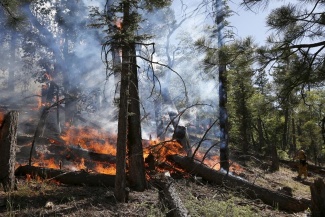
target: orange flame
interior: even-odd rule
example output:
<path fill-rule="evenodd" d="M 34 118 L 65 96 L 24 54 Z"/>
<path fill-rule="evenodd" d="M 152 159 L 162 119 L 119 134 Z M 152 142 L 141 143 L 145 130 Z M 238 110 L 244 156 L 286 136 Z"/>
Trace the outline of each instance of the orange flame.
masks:
<path fill-rule="evenodd" d="M 61 135 L 61 137 L 66 143 L 67 144 L 77 145 L 84 149 L 98 153 L 103 154 L 116 155 L 116 150 L 115 145 L 112 145 L 111 142 L 116 142 L 111 140 L 112 137 L 107 134 L 91 128 L 82 128 L 84 129 L 74 127 L 70 127 L 67 132 L 63 135 Z"/>

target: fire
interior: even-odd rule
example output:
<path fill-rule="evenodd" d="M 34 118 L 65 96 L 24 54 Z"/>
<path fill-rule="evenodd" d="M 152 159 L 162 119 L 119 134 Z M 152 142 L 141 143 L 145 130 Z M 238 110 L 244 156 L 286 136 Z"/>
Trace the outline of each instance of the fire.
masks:
<path fill-rule="evenodd" d="M 110 175 L 112 175 L 116 174 L 116 169 L 115 165 L 103 165 L 105 164 L 96 163 L 96 166 L 94 168 L 95 171 L 99 173 Z"/>
<path fill-rule="evenodd" d="M 144 149 L 144 158 L 147 158 L 150 153 L 153 155 L 158 163 L 165 162 L 166 160 L 166 156 L 171 155 L 177 154 L 185 156 L 186 155 L 183 149 L 183 148 L 178 142 L 174 141 L 159 142 L 158 140 L 151 140 L 149 145 L 148 147 Z"/>
<path fill-rule="evenodd" d="M 4 112 L 1 112 L 0 110 L 0 127 L 1 127 L 4 120 L 4 116 L 5 116 Z"/>
<path fill-rule="evenodd" d="M 122 29 L 122 19 L 118 18 L 119 19 L 116 19 L 114 23 L 116 27 L 120 30 Z"/>
<path fill-rule="evenodd" d="M 34 166 L 38 166 L 56 169 L 68 169 L 74 171 L 78 171 L 82 170 L 89 171 L 93 171 L 99 173 L 113 175 L 116 173 L 116 167 L 115 163 L 101 162 L 91 159 L 86 156 L 82 157 L 78 155 L 73 155 L 73 149 L 70 149 L 71 146 L 78 146 L 86 151 L 107 155 L 116 156 L 116 137 L 112 136 L 105 132 L 88 127 L 75 127 L 71 126 L 67 130 L 61 137 L 64 143 L 56 141 L 55 139 L 48 139 L 51 143 L 61 145 L 66 144 L 69 151 L 61 154 L 66 157 L 62 159 L 65 162 L 62 162 L 53 158 L 49 159 L 44 159 L 44 154 L 39 154 L 37 161 L 33 158 Z M 148 171 L 177 173 L 178 174 L 186 175 L 186 173 L 183 169 L 178 167 L 167 161 L 166 157 L 169 155 L 179 155 L 186 156 L 186 153 L 181 144 L 173 140 L 165 141 L 151 140 L 146 143 L 144 141 L 144 156 L 143 154 Z M 220 158 L 216 155 L 209 155 L 207 158 L 204 151 L 200 150 L 195 155 L 196 160 L 201 161 L 204 157 L 203 163 L 207 166 L 216 170 L 220 170 Z M 240 173 L 244 170 L 235 162 L 230 162 L 230 172 Z"/>
<path fill-rule="evenodd" d="M 149 144 L 144 151 L 144 158 L 147 159 L 150 154 L 154 156 L 155 160 L 155 164 L 159 165 L 163 163 L 166 164 L 166 155 L 174 155 L 176 154 L 185 156 L 186 154 L 182 146 L 178 142 L 174 141 L 161 142 L 157 140 L 151 140 Z M 202 163 L 211 168 L 215 170 L 220 170 L 220 157 L 217 155 L 208 155 L 208 157 L 204 157 L 206 153 L 202 151 L 198 151 L 195 155 L 196 160 L 200 161 L 204 158 Z M 172 172 L 185 172 L 180 168 L 175 167 L 172 165 L 167 165 L 168 169 L 165 164 L 162 168 L 156 168 L 157 171 L 164 172 L 168 170 Z M 231 161 L 229 170 L 230 172 L 239 173 L 243 172 L 243 168 L 237 163 Z"/>
<path fill-rule="evenodd" d="M 77 145 L 82 148 L 94 152 L 102 154 L 114 155 L 115 157 L 116 153 L 116 150 L 115 145 L 110 144 L 110 140 L 113 143 L 112 139 L 109 139 L 108 135 L 95 129 L 89 128 L 82 128 L 70 127 L 64 135 L 61 135 L 61 138 L 64 140 L 66 144 Z"/>
<path fill-rule="evenodd" d="M 209 167 L 216 170 L 220 170 L 220 157 L 216 155 L 211 155 L 213 156 L 209 156 L 204 159 L 203 163 Z M 230 161 L 230 165 L 229 170 L 231 172 L 239 173 L 243 172 L 243 168 L 238 164 L 232 161 Z M 195 156 L 195 159 L 202 161 L 203 157 L 204 157 L 205 153 L 199 152 L 197 152 Z"/>
<path fill-rule="evenodd" d="M 42 156 L 41 158 L 37 160 L 35 158 L 34 161 L 33 166 L 45 167 L 55 169 L 59 169 L 60 167 L 60 166 L 57 162 L 56 164 L 56 160 L 53 158 L 47 159 L 49 160 L 44 160 Z"/>

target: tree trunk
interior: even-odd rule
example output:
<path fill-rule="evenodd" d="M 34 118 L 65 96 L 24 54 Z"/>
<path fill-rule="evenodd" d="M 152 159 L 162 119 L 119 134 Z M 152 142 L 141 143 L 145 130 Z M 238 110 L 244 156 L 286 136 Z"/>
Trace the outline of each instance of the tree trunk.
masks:
<path fill-rule="evenodd" d="M 279 169 L 279 160 L 277 152 L 277 149 L 275 144 L 271 144 L 270 146 L 271 150 L 271 156 L 272 162 L 270 170 L 273 172 L 278 171 Z"/>
<path fill-rule="evenodd" d="M 15 187 L 15 178 L 14 174 L 16 159 L 17 134 L 18 118 L 18 111 L 12 111 L 6 114 L 0 128 L 0 151 L 1 155 L 0 162 L 0 181 L 3 185 L 4 191 L 12 191 Z"/>
<path fill-rule="evenodd" d="M 259 142 L 258 142 L 259 144 L 258 151 L 261 152 L 263 147 L 265 146 L 265 141 L 263 133 L 262 120 L 260 116 L 259 116 L 257 121 L 258 123 L 257 122 L 258 127 L 257 125 L 258 129 L 258 138 Z"/>
<path fill-rule="evenodd" d="M 311 208 L 312 216 L 315 217 L 321 217 L 325 216 L 325 185 L 322 179 L 320 178 L 317 179 L 313 181 L 315 182 L 310 186 L 311 194 Z"/>
<path fill-rule="evenodd" d="M 129 87 L 130 99 L 130 103 L 128 109 L 130 115 L 128 117 L 128 140 L 129 174 L 129 181 L 130 187 L 135 190 L 142 191 L 146 188 L 145 168 L 143 156 L 143 151 L 141 131 L 141 123 L 140 104 L 138 84 L 138 77 L 136 61 L 136 55 L 135 44 L 130 44 L 130 51 L 131 55 L 130 59 L 131 64 L 130 83 Z"/>
<path fill-rule="evenodd" d="M 229 139 L 228 135 L 229 131 L 229 127 L 227 109 L 226 107 L 227 103 L 227 84 L 226 65 L 222 61 L 224 55 L 221 49 L 220 49 L 219 54 L 219 109 L 219 113 L 220 135 L 220 167 L 227 171 L 229 170 L 229 146 L 228 148 Z M 217 0 L 216 3 L 217 16 L 216 17 L 216 23 L 218 27 L 218 47 L 221 48 L 224 45 L 223 40 L 223 34 L 222 30 L 224 26 L 224 16 L 221 14 L 224 14 L 224 6 L 222 0 Z"/>
<path fill-rule="evenodd" d="M 260 199 L 265 203 L 285 211 L 294 212 L 300 212 L 306 210 L 310 205 L 310 200 L 304 199 L 297 199 L 281 193 L 277 192 L 258 186 L 243 179 L 239 177 L 217 171 L 206 166 L 198 162 L 193 161 L 191 158 L 179 156 L 180 155 L 167 155 L 167 160 L 176 164 L 189 173 L 193 175 L 199 176 L 208 181 L 215 184 L 224 185 L 232 189 L 240 192 L 244 195 L 251 199 Z"/>
<path fill-rule="evenodd" d="M 288 131 L 289 125 L 289 109 L 287 104 L 285 105 L 284 118 L 285 118 L 283 130 L 282 139 L 282 150 L 286 150 L 286 149 L 288 145 L 288 135 L 289 129 Z"/>
<path fill-rule="evenodd" d="M 126 151 L 128 128 L 128 111 L 129 89 L 129 73 L 131 72 L 130 63 L 130 51 L 128 47 L 124 46 L 122 50 L 122 60 L 121 83 L 120 96 L 119 105 L 118 128 L 117 149 L 116 175 L 114 195 L 118 202 L 126 202 L 127 197 L 126 190 Z M 123 4 L 123 10 L 124 24 L 122 30 L 122 34 L 125 34 L 125 38 L 128 36 L 128 32 L 130 4 L 127 0 Z"/>
<path fill-rule="evenodd" d="M 83 170 L 81 171 L 66 171 L 60 170 L 41 167 L 36 167 L 27 165 L 25 166 L 21 166 L 16 169 L 15 174 L 18 176 L 22 176 L 31 175 L 33 179 L 37 176 L 43 179 L 48 180 L 54 180 L 59 182 L 63 184 L 89 186 L 98 186 L 113 187 L 115 182 L 115 175 L 110 175 L 94 173 L 89 173 Z"/>
<path fill-rule="evenodd" d="M 292 116 L 292 143 L 290 147 L 290 154 L 292 154 L 292 155 L 297 152 L 297 145 L 296 130 L 295 124 L 295 120 Z"/>
<path fill-rule="evenodd" d="M 44 109 L 42 110 L 40 119 L 36 128 L 35 131 L 33 139 L 30 150 L 29 163 L 30 167 L 32 163 L 32 158 L 36 143 L 38 138 L 43 134 L 43 130 L 45 126 L 46 119 L 49 113 L 50 107 L 46 107 L 48 106 L 42 108 Z"/>

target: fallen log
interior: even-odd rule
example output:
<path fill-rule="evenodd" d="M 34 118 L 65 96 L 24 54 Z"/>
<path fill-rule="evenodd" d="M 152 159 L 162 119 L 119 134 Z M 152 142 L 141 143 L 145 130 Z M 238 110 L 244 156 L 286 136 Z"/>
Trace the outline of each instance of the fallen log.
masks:
<path fill-rule="evenodd" d="M 308 171 L 320 174 L 325 174 L 325 167 L 316 166 L 316 165 L 309 164 L 308 163 L 307 168 Z M 280 163 L 287 165 L 293 169 L 298 170 L 298 165 L 299 163 L 294 161 L 282 160 L 280 160 Z"/>
<path fill-rule="evenodd" d="M 83 158 L 86 160 L 88 159 L 92 161 L 110 163 L 116 163 L 116 156 L 111 155 L 107 154 L 95 153 L 97 152 L 89 151 L 87 150 L 77 146 L 67 145 L 63 145 L 51 144 L 47 146 L 47 150 L 51 153 L 47 153 L 46 155 L 57 158 L 60 158 L 60 160 L 65 160 L 63 159 L 74 161 L 75 158 Z"/>
<path fill-rule="evenodd" d="M 177 155 L 167 155 L 167 160 L 178 165 L 192 175 L 196 175 L 201 177 L 207 181 L 220 185 L 224 185 L 233 189 L 237 191 L 244 192 L 247 197 L 251 199 L 260 199 L 265 203 L 274 207 L 290 212 L 298 212 L 306 210 L 311 205 L 311 201 L 303 198 L 301 199 L 294 198 L 284 194 L 261 187 L 249 182 L 246 180 L 239 177 L 217 171 L 206 166 L 198 162 L 193 161 L 190 157 L 184 157 Z"/>
<path fill-rule="evenodd" d="M 189 216 L 189 213 L 185 206 L 180 198 L 175 186 L 174 181 L 172 178 L 165 175 L 163 180 L 159 179 L 154 180 L 154 185 L 158 188 L 159 192 L 159 200 L 163 205 L 167 207 L 168 211 L 165 216 L 176 217 L 185 217 Z"/>
<path fill-rule="evenodd" d="M 54 180 L 59 182 L 63 184 L 73 185 L 77 185 L 96 186 L 114 187 L 115 181 L 115 175 L 110 175 L 94 173 L 90 173 L 86 171 L 66 171 L 48 168 L 25 165 L 26 166 L 19 166 L 15 172 L 15 176 L 22 176 L 31 175 L 32 178 L 38 176 L 46 180 Z"/>
<path fill-rule="evenodd" d="M 41 151 L 40 151 L 43 160 L 48 160 L 52 158 L 54 158 L 58 161 L 68 161 L 72 162 L 77 161 L 77 160 L 82 158 L 86 161 L 103 162 L 101 163 L 115 164 L 116 162 L 116 157 L 112 155 L 107 154 L 103 154 L 90 151 L 87 150 L 80 147 L 71 145 L 51 144 L 48 144 L 44 145 L 38 145 L 38 149 L 43 150 Z M 18 152 L 17 153 L 17 159 L 20 160 L 25 159 L 31 147 L 29 146 L 22 146 L 24 147 L 20 147 Z M 35 158 L 37 159 L 37 154 L 38 156 L 39 151 L 36 150 Z"/>

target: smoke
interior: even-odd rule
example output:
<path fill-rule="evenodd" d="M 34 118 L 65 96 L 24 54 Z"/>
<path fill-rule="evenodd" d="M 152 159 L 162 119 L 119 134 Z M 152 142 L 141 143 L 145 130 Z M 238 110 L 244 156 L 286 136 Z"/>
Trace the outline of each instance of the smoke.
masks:
<path fill-rule="evenodd" d="M 64 92 L 77 98 L 77 113 L 91 122 L 112 133 L 116 133 L 117 129 L 116 112 L 116 106 L 114 102 L 115 83 L 113 77 L 107 77 L 105 65 L 102 61 L 102 46 L 106 36 L 102 29 L 89 28 L 89 7 L 98 7 L 100 11 L 104 11 L 105 0 L 84 1 L 57 1 L 58 3 L 65 4 L 66 8 L 59 13 L 55 12 L 56 7 L 55 3 L 45 7 L 53 12 L 44 17 L 33 11 L 33 4 L 31 8 L 33 13 L 28 19 L 35 19 L 32 25 L 36 26 L 36 20 L 41 25 L 32 31 L 25 31 L 29 34 L 42 35 L 39 39 L 40 47 L 34 47 L 36 51 L 28 56 L 27 52 L 22 55 L 17 51 L 16 68 L 16 77 L 28 77 L 28 87 L 15 88 L 15 92 L 19 95 L 40 95 L 42 82 L 35 82 L 46 72 L 53 73 L 54 81 L 64 87 L 64 79 L 68 79 L 69 85 L 60 90 L 61 98 L 65 97 Z M 197 106 L 187 110 L 181 117 L 182 124 L 188 127 L 201 126 L 205 129 L 211 121 L 204 121 L 203 115 L 213 120 L 217 115 L 217 101 L 218 93 L 215 79 L 209 79 L 200 65 L 204 55 L 196 50 L 193 44 L 199 38 L 206 36 L 205 25 L 213 22 L 207 16 L 206 7 L 202 7 L 201 1 L 192 1 L 186 5 L 182 5 L 180 1 L 174 1 L 171 8 L 157 10 L 151 13 L 143 13 L 144 22 L 140 26 L 138 34 L 149 34 L 155 36 L 146 42 L 155 43 L 155 47 L 142 47 L 138 54 L 151 58 L 153 53 L 153 61 L 157 61 L 163 65 L 153 64 L 153 72 L 149 63 L 138 58 L 139 74 L 139 88 L 141 100 L 142 124 L 142 135 L 145 140 L 156 136 L 155 101 L 160 97 L 160 90 L 165 95 L 167 90 L 169 96 L 174 105 L 168 104 L 163 109 L 162 117 L 168 122 L 168 112 L 177 113 L 194 104 L 206 104 L 206 106 Z M 5 66 L 4 62 L 0 62 L 0 72 L 5 78 L 12 67 Z M 20 40 L 27 39 L 27 35 L 20 33 Z M 32 48 L 36 42 L 31 38 L 29 43 Z M 36 102 L 38 97 L 32 97 L 28 99 Z M 154 76 L 159 79 L 161 86 L 155 81 Z M 167 39 L 169 43 L 168 54 L 166 50 Z M 28 62 L 29 68 L 24 67 L 24 62 Z M 63 20 L 57 20 L 59 14 Z M 166 36 L 173 31 L 170 38 Z M 73 90 L 78 90 L 76 95 Z M 48 24 L 52 28 L 47 28 Z"/>
<path fill-rule="evenodd" d="M 147 111 L 150 115 L 147 117 L 155 117 L 154 108 L 148 109 L 156 104 L 153 102 L 158 98 L 162 96 L 165 100 L 161 115 L 166 127 L 170 120 L 167 113 L 178 113 L 190 106 L 196 104 L 201 104 L 190 109 L 187 109 L 180 119 L 181 124 L 190 128 L 196 128 L 200 127 L 204 129 L 218 117 L 218 98 L 217 79 L 217 71 L 215 76 L 206 75 L 202 66 L 202 61 L 205 54 L 200 52 L 195 48 L 194 44 L 197 39 L 208 36 L 206 29 L 208 24 L 213 22 L 206 14 L 206 8 L 198 1 L 193 1 L 187 5 L 183 5 L 181 1 L 174 1 L 171 9 L 166 8 L 149 13 L 143 14 L 145 21 L 142 25 L 144 31 L 150 32 L 154 37 L 148 42 L 155 42 L 155 47 L 154 60 L 163 65 L 154 64 L 154 74 L 160 82 L 144 80 L 141 84 L 141 98 L 145 100 Z M 216 137 L 216 130 L 212 130 L 209 136 Z M 151 132 L 145 135 L 155 135 L 155 130 L 151 128 Z M 154 91 L 153 97 L 150 95 L 152 88 Z M 141 49 L 148 52 L 150 57 L 151 52 L 146 49 Z M 152 122 L 148 121 L 148 125 L 153 126 Z M 174 104 L 166 103 L 166 101 L 172 101 Z M 206 118 L 210 121 L 202 120 Z M 139 34 L 143 33 L 140 30 Z M 149 77 L 152 77 L 150 73 Z"/>

